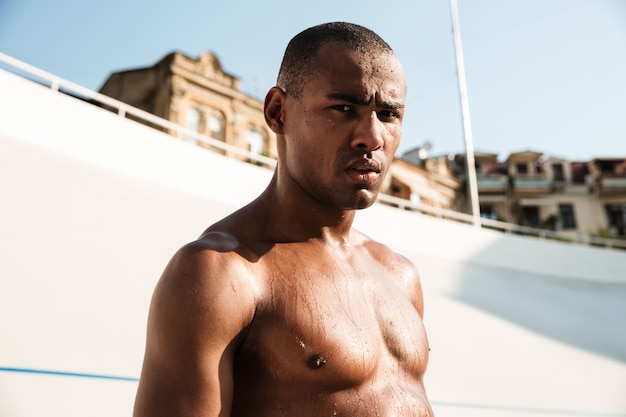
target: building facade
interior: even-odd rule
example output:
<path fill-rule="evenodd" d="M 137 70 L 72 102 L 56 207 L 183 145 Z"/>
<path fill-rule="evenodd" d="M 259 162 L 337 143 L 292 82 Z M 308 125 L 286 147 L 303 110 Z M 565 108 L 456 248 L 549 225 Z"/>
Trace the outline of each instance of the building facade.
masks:
<path fill-rule="evenodd" d="M 403 158 L 395 158 L 392 163 L 386 185 L 383 189 L 384 193 L 419 204 L 435 208 L 439 208 L 456 211 L 460 211 L 462 202 L 460 191 L 460 181 L 454 177 L 445 158 L 431 159 L 425 160 L 423 165 L 416 165 L 413 161 Z"/>
<path fill-rule="evenodd" d="M 478 193 L 482 217 L 532 227 L 558 231 L 565 231 L 607 238 L 626 238 L 626 158 L 599 158 L 584 162 L 572 162 L 565 159 L 552 157 L 544 158 L 541 152 L 525 151 L 510 154 L 504 163 L 498 162 L 497 154 L 479 153 L 475 154 Z M 451 160 L 453 170 L 467 189 L 465 182 L 464 154 L 458 154 Z"/>
<path fill-rule="evenodd" d="M 256 154 L 272 157 L 276 156 L 276 137 L 266 125 L 263 112 L 263 102 L 240 91 L 240 79 L 224 71 L 218 58 L 210 52 L 205 52 L 195 59 L 174 51 L 163 58 L 153 66 L 112 73 L 100 89 L 101 93 L 138 108 L 186 128 L 188 133 L 184 135 L 184 140 L 206 147 L 212 146 L 198 139 L 196 133 Z"/>

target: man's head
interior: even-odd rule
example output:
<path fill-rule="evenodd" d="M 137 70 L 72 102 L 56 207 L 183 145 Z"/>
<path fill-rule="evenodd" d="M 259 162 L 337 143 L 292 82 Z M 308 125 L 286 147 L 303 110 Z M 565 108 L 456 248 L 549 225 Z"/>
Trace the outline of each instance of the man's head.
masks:
<path fill-rule="evenodd" d="M 301 93 L 304 85 L 308 79 L 316 70 L 319 64 L 316 60 L 319 48 L 326 43 L 334 41 L 343 43 L 350 50 L 367 55 L 386 53 L 394 54 L 392 48 L 378 35 L 369 29 L 359 25 L 343 22 L 331 22 L 309 28 L 296 35 L 289 43 L 286 49 L 278 75 L 277 86 L 298 98 Z"/>
<path fill-rule="evenodd" d="M 406 91 L 406 84 L 401 65 L 388 44 L 370 30 L 357 25 L 345 23 L 330 23 L 308 29 L 296 36 L 287 47 L 277 86 L 269 90 L 265 102 L 265 114 L 268 125 L 276 134 L 278 155 L 277 176 L 281 184 L 295 185 L 295 192 L 302 191 L 314 200 L 342 210 L 365 208 L 374 202 L 390 166 L 400 141 Z"/>

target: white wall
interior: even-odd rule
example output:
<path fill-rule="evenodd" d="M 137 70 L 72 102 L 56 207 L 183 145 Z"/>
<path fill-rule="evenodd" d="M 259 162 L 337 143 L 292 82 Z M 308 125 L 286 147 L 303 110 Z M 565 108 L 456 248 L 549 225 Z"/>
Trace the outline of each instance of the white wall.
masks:
<path fill-rule="evenodd" d="M 0 416 L 83 416 L 130 415 L 136 382 L 12 372 L 5 369 L 46 370 L 136 378 L 140 371 L 147 309 L 152 288 L 170 256 L 182 244 L 195 238 L 206 226 L 255 197 L 269 181 L 271 172 L 253 165 L 232 161 L 11 75 L 0 71 L 0 172 L 2 184 L 2 212 L 0 218 L 0 369 Z M 357 226 L 370 235 L 389 244 L 419 264 L 423 277 L 432 357 L 427 382 L 430 395 L 439 415 L 469 416 L 554 415 L 554 410 L 626 415 L 626 353 L 625 302 L 625 253 L 504 235 L 380 205 L 358 214 Z M 519 295 L 529 296 L 529 315 L 518 312 Z M 553 327 L 542 327 L 547 316 L 555 320 Z M 595 342 L 586 343 L 591 333 Z"/>

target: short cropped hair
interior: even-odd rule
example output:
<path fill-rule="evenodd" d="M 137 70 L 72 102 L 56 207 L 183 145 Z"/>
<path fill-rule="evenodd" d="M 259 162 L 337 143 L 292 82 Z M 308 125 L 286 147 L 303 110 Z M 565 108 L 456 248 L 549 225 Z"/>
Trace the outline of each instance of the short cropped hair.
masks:
<path fill-rule="evenodd" d="M 309 28 L 296 35 L 288 44 L 283 57 L 277 80 L 277 86 L 283 90 L 297 97 L 301 94 L 307 78 L 315 72 L 316 54 L 319 48 L 329 42 L 336 41 L 341 42 L 353 51 L 363 53 L 393 53 L 392 49 L 381 37 L 371 30 L 360 25 L 343 22 L 331 22 Z"/>

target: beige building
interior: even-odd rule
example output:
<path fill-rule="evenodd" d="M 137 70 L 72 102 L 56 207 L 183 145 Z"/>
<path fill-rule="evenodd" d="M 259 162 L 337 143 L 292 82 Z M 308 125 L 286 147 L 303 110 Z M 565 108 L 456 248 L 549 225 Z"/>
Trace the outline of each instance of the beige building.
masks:
<path fill-rule="evenodd" d="M 390 169 L 390 174 L 387 181 L 389 185 L 382 191 L 390 195 L 408 200 L 413 203 L 426 205 L 435 208 L 442 208 L 456 211 L 460 210 L 459 204 L 461 200 L 459 195 L 460 183 L 453 175 L 445 158 L 425 160 L 423 166 L 415 165 L 412 161 L 402 158 L 395 158 Z"/>
<path fill-rule="evenodd" d="M 398 158 L 394 159 L 387 181 L 388 185 L 382 190 L 387 194 L 408 200 L 414 203 L 432 207 L 458 211 L 463 211 L 464 198 L 461 183 L 453 170 L 446 157 L 429 158 L 428 153 L 432 145 L 427 143 L 406 151 Z"/>
<path fill-rule="evenodd" d="M 544 158 L 541 152 L 525 151 L 510 154 L 504 163 L 499 163 L 496 154 L 476 153 L 476 162 L 477 184 L 482 217 L 533 227 L 559 231 L 567 231 L 603 237 L 626 238 L 625 230 L 626 220 L 626 158 L 600 158 L 585 162 L 571 162 L 565 159 L 552 157 Z M 455 155 L 454 164 L 460 178 L 464 178 L 464 155 Z"/>
<path fill-rule="evenodd" d="M 196 59 L 191 58 L 179 52 L 173 52 L 163 58 L 153 66 L 113 73 L 106 81 L 100 90 L 101 93 L 170 121 L 187 129 L 184 139 L 202 146 L 211 147 L 207 143 L 200 141 L 195 133 L 259 154 L 272 157 L 276 156 L 276 147 L 275 136 L 267 126 L 264 119 L 262 102 L 240 91 L 240 79 L 224 71 L 218 58 L 210 52 L 205 52 Z"/>
<path fill-rule="evenodd" d="M 507 162 L 513 183 L 511 198 L 517 209 L 514 220 L 520 224 L 527 224 L 555 230 L 574 231 L 585 234 L 607 237 L 625 237 L 624 226 L 626 219 L 626 158 L 596 159 L 583 163 L 578 162 L 572 163 L 564 159 L 556 158 L 539 159 L 543 156 L 537 153 L 529 159 L 530 153 L 511 154 Z M 528 167 L 528 173 L 519 173 L 518 168 L 519 162 L 524 159 Z"/>

